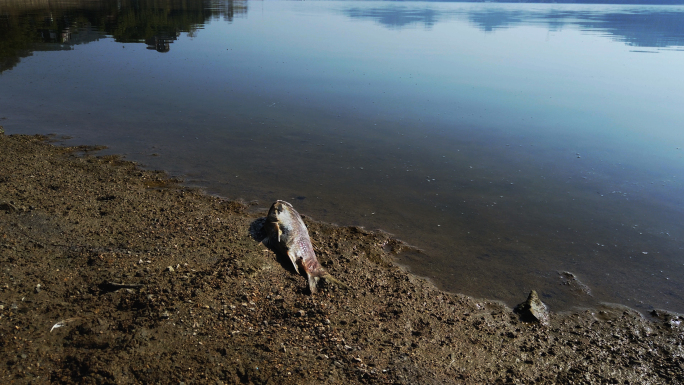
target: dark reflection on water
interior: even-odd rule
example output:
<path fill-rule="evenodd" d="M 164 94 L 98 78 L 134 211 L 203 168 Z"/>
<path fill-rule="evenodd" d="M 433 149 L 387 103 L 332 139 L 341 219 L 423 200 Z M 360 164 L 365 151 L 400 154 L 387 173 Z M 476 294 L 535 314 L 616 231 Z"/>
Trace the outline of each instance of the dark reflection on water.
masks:
<path fill-rule="evenodd" d="M 642 13 L 637 12 L 622 14 L 608 14 L 603 17 L 586 16 L 592 22 L 578 23 L 582 28 L 593 30 L 603 30 L 615 36 L 619 40 L 634 46 L 653 47 L 684 46 L 684 19 L 681 12 L 654 12 Z"/>
<path fill-rule="evenodd" d="M 212 192 L 230 198 L 258 199 L 265 208 L 275 199 L 292 200 L 299 211 L 324 221 L 385 229 L 424 251 L 400 256 L 400 261 L 449 290 L 502 300 L 513 306 L 535 288 L 554 310 L 612 300 L 645 310 L 655 306 L 684 311 L 684 201 L 684 135 L 681 131 L 683 90 L 679 52 L 665 51 L 682 45 L 681 7 L 608 7 L 532 5 L 343 2 L 267 2 L 249 3 L 226 1 L 103 1 L 0 3 L 0 49 L 4 71 L 0 77 L 0 122 L 8 133 L 54 133 L 73 136 L 75 142 L 101 144 L 153 168 L 164 169 Z M 647 47 L 661 55 L 634 54 L 623 43 Z"/>
<path fill-rule="evenodd" d="M 402 6 L 389 6 L 382 8 L 363 9 L 354 7 L 345 10 L 344 13 L 348 16 L 354 18 L 369 18 L 375 20 L 379 23 L 392 28 L 400 28 L 414 24 L 423 24 L 425 28 L 430 29 L 443 15 L 437 10 L 429 8 L 429 6 L 424 6 L 413 8 Z"/>
<path fill-rule="evenodd" d="M 667 10 L 636 8 L 623 8 L 618 13 L 614 10 L 572 10 L 554 9 L 543 9 L 527 10 L 513 9 L 491 5 L 486 8 L 475 9 L 469 8 L 457 10 L 445 9 L 426 3 L 411 6 L 401 3 L 366 9 L 351 7 L 343 10 L 343 13 L 352 18 L 371 19 L 389 28 L 401 28 L 417 24 L 422 24 L 429 29 L 439 22 L 454 19 L 466 19 L 486 32 L 526 25 L 545 25 L 552 31 L 573 27 L 588 31 L 604 33 L 618 40 L 634 46 L 653 47 L 684 46 L 684 13 L 680 10 Z"/>
<path fill-rule="evenodd" d="M 130 43 L 146 43 L 150 49 L 160 52 L 169 52 L 171 43 L 183 32 L 193 33 L 211 19 L 222 18 L 230 22 L 236 14 L 247 14 L 247 2 L 239 1 L 174 0 L 159 2 L 154 0 L 41 0 L 34 1 L 3 0 L 0 4 L 0 72 L 10 69 L 17 65 L 22 57 L 30 56 L 34 51 L 69 50 L 75 45 L 96 41 L 106 36 L 112 36 L 117 42 Z"/>

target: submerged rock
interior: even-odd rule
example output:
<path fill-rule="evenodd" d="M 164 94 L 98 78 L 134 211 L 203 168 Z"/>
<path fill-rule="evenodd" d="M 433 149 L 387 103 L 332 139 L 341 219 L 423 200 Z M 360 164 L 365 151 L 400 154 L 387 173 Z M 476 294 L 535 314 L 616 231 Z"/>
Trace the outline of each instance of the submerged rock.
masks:
<path fill-rule="evenodd" d="M 577 276 L 573 273 L 568 271 L 560 272 L 559 273 L 561 280 L 561 284 L 570 288 L 575 294 L 592 296 L 591 289 L 585 284 L 579 280 Z"/>
<path fill-rule="evenodd" d="M 547 306 L 540 300 L 536 291 L 532 289 L 526 301 L 518 305 L 514 310 L 516 313 L 520 314 L 522 320 L 528 322 L 537 322 L 546 326 L 549 324 L 549 314 Z"/>

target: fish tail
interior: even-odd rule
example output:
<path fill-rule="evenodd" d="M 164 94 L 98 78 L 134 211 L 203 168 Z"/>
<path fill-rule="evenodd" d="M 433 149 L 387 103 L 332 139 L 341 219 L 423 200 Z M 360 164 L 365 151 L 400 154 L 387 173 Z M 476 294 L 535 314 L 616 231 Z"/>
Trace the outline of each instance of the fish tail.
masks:
<path fill-rule="evenodd" d="M 309 288 L 312 294 L 316 293 L 318 286 L 319 280 L 322 279 L 328 284 L 333 283 L 340 287 L 345 289 L 349 289 L 349 286 L 335 278 L 328 273 L 324 271 L 324 272 L 317 274 L 308 274 L 308 282 Z"/>
<path fill-rule="evenodd" d="M 349 289 L 349 286 L 335 278 L 331 275 L 329 273 L 325 273 L 321 278 L 322 278 L 328 283 L 333 283 L 345 289 Z"/>
<path fill-rule="evenodd" d="M 317 289 L 318 282 L 320 278 L 321 277 L 316 276 L 312 274 L 308 274 L 308 282 L 309 288 L 312 294 L 316 293 Z"/>

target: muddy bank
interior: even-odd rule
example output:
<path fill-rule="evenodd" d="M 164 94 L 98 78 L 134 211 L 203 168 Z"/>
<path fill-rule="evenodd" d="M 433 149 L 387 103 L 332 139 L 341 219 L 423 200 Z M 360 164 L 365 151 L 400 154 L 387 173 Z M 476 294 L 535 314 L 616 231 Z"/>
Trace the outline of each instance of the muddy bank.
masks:
<path fill-rule="evenodd" d="M 353 288 L 349 291 L 330 286 L 313 296 L 307 293 L 305 280 L 253 237 L 270 201 L 247 204 L 225 201 L 182 186 L 161 172 L 146 171 L 112 156 L 98 157 L 94 147 L 53 147 L 44 137 L 0 136 L 0 383 L 252 383 L 256 384 L 385 383 L 407 384 L 480 383 L 681 383 L 684 373 L 684 317 L 658 311 L 651 322 L 628 308 L 610 307 L 566 314 L 550 314 L 546 325 L 521 321 L 519 316 L 500 304 L 441 292 L 421 279 L 408 275 L 392 263 L 393 253 L 404 246 L 386 234 L 324 224 L 305 218 L 319 259 L 333 275 Z"/>

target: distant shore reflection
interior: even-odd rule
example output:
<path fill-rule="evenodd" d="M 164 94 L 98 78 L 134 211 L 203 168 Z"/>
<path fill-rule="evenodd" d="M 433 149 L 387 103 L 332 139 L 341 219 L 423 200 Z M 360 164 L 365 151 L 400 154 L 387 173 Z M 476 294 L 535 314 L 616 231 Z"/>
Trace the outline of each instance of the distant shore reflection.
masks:
<path fill-rule="evenodd" d="M 670 7 L 614 6 L 607 8 L 584 8 L 580 5 L 573 9 L 563 5 L 546 5 L 527 4 L 535 9 L 523 9 L 495 4 L 473 7 L 469 3 L 467 8 L 445 10 L 439 7 L 439 3 L 426 2 L 414 6 L 402 4 L 371 8 L 350 7 L 342 10 L 342 13 L 351 18 L 372 20 L 390 29 L 399 29 L 421 25 L 426 29 L 430 29 L 439 22 L 454 19 L 464 19 L 485 32 L 492 32 L 497 30 L 529 25 L 538 25 L 545 26 L 552 31 L 570 27 L 586 31 L 609 34 L 616 40 L 636 47 L 661 47 L 684 46 L 684 7 L 674 6 Z"/>

